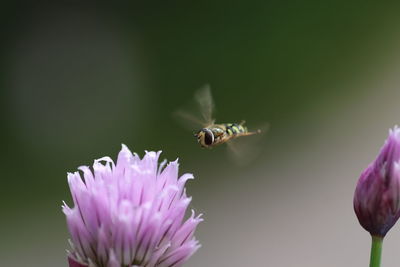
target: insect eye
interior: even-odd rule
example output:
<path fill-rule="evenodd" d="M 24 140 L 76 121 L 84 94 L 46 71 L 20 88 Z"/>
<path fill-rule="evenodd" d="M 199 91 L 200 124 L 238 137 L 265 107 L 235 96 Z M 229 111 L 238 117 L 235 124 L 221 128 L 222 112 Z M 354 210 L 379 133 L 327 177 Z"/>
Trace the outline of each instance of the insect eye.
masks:
<path fill-rule="evenodd" d="M 212 132 L 210 130 L 206 130 L 204 131 L 205 133 L 205 140 L 204 140 L 206 145 L 210 145 L 212 144 L 214 140 L 214 136 Z"/>

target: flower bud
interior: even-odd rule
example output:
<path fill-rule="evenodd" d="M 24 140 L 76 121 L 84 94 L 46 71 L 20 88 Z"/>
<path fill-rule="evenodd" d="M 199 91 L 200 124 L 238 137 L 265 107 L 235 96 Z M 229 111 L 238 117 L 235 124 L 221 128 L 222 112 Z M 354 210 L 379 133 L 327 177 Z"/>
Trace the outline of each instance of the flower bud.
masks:
<path fill-rule="evenodd" d="M 364 171 L 361 175 L 358 181 L 354 196 L 354 209 L 360 224 L 366 230 L 373 236 L 377 236 L 384 237 L 396 222 L 400 215 L 400 137 L 400 129 L 396 126 L 394 129 L 389 131 L 389 135 L 378 156 Z"/>

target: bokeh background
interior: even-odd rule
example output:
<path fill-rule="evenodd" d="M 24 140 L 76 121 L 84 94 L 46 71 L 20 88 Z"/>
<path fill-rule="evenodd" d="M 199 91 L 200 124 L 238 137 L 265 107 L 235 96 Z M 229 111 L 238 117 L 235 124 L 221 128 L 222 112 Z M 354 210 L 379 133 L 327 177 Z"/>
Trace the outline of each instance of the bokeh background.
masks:
<path fill-rule="evenodd" d="M 163 157 L 171 160 L 180 157 L 181 172 L 193 172 L 197 179 L 188 184 L 188 193 L 193 196 L 192 208 L 205 214 L 196 234 L 203 246 L 185 266 L 282 266 L 286 267 L 313 266 L 368 266 L 370 236 L 359 226 L 352 208 L 353 193 L 359 174 L 377 154 L 391 126 L 400 123 L 400 26 L 399 7 L 369 1 L 159 1 L 120 3 L 65 3 L 61 2 L 3 3 L 0 12 L 1 37 L 0 52 L 0 117 L 1 121 L 0 250 L 1 266 L 66 266 L 67 233 L 64 216 L 61 211 L 61 200 L 71 203 L 65 173 L 105 155 L 115 158 L 122 142 L 143 156 L 144 150 L 163 150 Z M 229 161 L 224 146 L 208 151 L 200 149 L 191 133 L 174 121 L 171 114 L 191 99 L 195 90 L 206 83 L 211 84 L 219 121 L 233 122 L 246 119 L 249 127 L 268 121 L 272 127 L 261 143 L 262 153 L 247 166 L 238 166 Z M 399 266 L 400 232 L 397 224 L 389 233 L 384 244 L 383 266 Z"/>

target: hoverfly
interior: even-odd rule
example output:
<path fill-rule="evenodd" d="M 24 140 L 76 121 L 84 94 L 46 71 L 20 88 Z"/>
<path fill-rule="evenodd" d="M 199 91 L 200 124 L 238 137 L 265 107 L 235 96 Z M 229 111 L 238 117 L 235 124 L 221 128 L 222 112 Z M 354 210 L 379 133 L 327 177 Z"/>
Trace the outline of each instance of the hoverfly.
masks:
<path fill-rule="evenodd" d="M 260 129 L 253 131 L 249 131 L 245 125 L 245 121 L 241 121 L 240 123 L 215 123 L 215 120 L 212 115 L 214 107 L 214 104 L 209 86 L 207 85 L 195 93 L 195 99 L 201 111 L 202 119 L 200 119 L 190 113 L 179 110 L 174 114 L 183 119 L 187 122 L 191 122 L 196 124 L 201 127 L 194 135 L 202 148 L 212 148 L 221 144 L 227 143 L 236 155 L 241 153 L 232 145 L 232 141 L 240 137 L 244 137 L 262 133 L 263 131 Z"/>
<path fill-rule="evenodd" d="M 229 141 L 235 138 L 257 134 L 262 132 L 260 129 L 250 133 L 245 125 L 244 127 L 245 121 L 243 121 L 239 123 L 233 123 L 211 124 L 206 126 L 193 135 L 197 138 L 198 142 L 202 147 L 207 148 L 211 148 Z"/>

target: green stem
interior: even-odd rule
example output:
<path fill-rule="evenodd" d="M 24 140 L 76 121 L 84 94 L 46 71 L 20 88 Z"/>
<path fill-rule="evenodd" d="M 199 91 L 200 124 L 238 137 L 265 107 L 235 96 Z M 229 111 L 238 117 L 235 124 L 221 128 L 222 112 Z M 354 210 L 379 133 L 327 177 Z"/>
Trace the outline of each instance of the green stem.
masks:
<path fill-rule="evenodd" d="M 377 236 L 372 236 L 371 254 L 370 257 L 370 267 L 380 267 L 381 257 L 382 249 L 383 237 Z"/>

